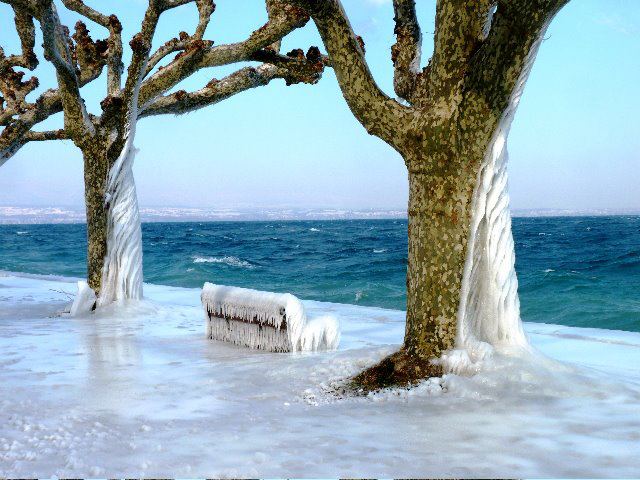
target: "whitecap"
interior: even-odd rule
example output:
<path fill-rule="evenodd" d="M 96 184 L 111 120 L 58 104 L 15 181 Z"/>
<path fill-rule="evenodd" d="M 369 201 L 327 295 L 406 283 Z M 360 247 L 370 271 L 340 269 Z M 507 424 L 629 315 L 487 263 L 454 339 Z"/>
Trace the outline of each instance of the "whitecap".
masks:
<path fill-rule="evenodd" d="M 387 249 L 385 248 L 381 248 L 383 249 L 375 249 L 374 248 L 373 253 L 383 253 L 387 252 Z"/>
<path fill-rule="evenodd" d="M 234 256 L 214 257 L 203 257 L 195 256 L 193 262 L 194 263 L 218 263 L 223 264 L 234 267 L 253 268 L 252 264 L 246 261 Z"/>
<path fill-rule="evenodd" d="M 309 231 L 315 232 L 319 232 L 320 230 L 316 228 L 310 228 Z"/>

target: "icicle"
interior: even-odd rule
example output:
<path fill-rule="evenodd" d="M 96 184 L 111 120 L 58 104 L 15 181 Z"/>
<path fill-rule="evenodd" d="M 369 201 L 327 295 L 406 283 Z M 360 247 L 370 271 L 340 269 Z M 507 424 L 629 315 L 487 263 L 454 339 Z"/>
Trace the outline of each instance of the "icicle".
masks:
<path fill-rule="evenodd" d="M 300 300 L 290 294 L 281 294 L 205 283 L 201 297 L 207 320 L 207 337 L 213 339 L 253 348 L 277 352 L 300 351 L 311 351 L 336 348 L 339 342 L 340 334 L 338 322 L 332 317 L 317 318 L 308 323 L 304 308 Z"/>
<path fill-rule="evenodd" d="M 495 133 L 480 170 L 472 201 L 472 217 L 457 320 L 458 325 L 456 347 L 466 349 L 471 361 L 477 361 L 493 351 L 493 346 L 505 347 L 528 348 L 528 343 L 522 327 L 518 294 L 518 284 L 515 269 L 515 256 L 507 187 L 507 164 L 508 158 L 506 144 L 509 130 L 525 84 L 546 29 L 545 27 L 530 53 L 523 72 L 516 86 L 509 105 Z"/>
<path fill-rule="evenodd" d="M 129 299 L 141 299 L 143 295 L 142 272 L 142 240 L 140 218 L 135 184 L 132 168 L 136 150 L 133 145 L 136 129 L 138 96 L 140 85 L 138 84 L 132 96 L 129 118 L 125 130 L 125 143 L 121 153 L 109 172 L 106 191 L 107 215 L 107 253 L 103 270 L 101 292 L 97 305 L 102 306 L 115 301 Z"/>

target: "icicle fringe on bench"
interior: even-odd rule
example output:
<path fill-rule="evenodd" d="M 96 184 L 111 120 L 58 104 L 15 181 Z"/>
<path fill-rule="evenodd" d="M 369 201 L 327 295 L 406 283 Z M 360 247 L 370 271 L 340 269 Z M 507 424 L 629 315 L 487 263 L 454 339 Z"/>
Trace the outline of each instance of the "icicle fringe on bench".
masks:
<path fill-rule="evenodd" d="M 303 305 L 299 299 L 292 295 L 259 291 L 251 289 L 211 284 L 207 282 L 203 288 L 201 297 L 207 321 L 207 338 L 227 342 L 246 347 L 276 352 L 284 352 L 330 350 L 336 349 L 340 338 L 339 324 L 335 318 L 328 316 L 316 318 L 308 322 Z"/>

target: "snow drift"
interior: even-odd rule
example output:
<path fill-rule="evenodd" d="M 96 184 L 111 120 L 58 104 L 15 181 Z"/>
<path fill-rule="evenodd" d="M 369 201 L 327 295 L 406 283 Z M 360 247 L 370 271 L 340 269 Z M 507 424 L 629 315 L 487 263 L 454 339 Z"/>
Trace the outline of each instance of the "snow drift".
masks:
<path fill-rule="evenodd" d="M 299 299 L 290 294 L 281 294 L 213 284 L 206 282 L 203 288 L 201 298 L 207 321 L 207 338 L 231 343 L 257 349 L 262 349 L 275 352 L 284 352 L 330 350 L 336 349 L 339 342 L 340 332 L 337 320 L 330 316 L 319 317 L 308 322 L 304 308 Z"/>

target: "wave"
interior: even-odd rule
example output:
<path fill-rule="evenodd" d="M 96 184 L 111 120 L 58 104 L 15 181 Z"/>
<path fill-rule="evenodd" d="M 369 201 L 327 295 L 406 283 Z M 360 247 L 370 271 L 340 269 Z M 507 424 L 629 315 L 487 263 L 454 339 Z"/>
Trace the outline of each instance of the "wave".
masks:
<path fill-rule="evenodd" d="M 198 256 L 193 258 L 193 263 L 216 263 L 223 264 L 234 267 L 251 268 L 255 266 L 247 261 L 239 259 L 239 258 L 234 256 L 214 257 L 200 257 Z"/>
<path fill-rule="evenodd" d="M 383 249 L 375 249 L 374 248 L 373 253 L 380 254 L 378 253 L 383 253 L 387 252 L 387 249 L 385 248 L 381 248 Z"/>
<path fill-rule="evenodd" d="M 319 232 L 320 230 L 316 228 L 310 228 L 309 231 L 314 232 Z"/>

